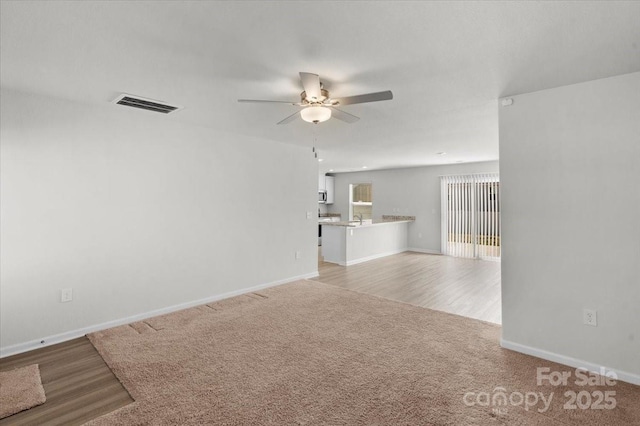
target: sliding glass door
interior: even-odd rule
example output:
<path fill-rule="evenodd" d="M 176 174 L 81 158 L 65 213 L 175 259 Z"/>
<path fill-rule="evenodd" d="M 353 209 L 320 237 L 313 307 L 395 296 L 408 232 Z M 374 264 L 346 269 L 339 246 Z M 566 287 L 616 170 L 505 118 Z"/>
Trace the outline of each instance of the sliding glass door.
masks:
<path fill-rule="evenodd" d="M 471 175 L 441 176 L 442 210 L 442 253 L 458 257 L 477 258 L 496 260 L 500 258 L 500 217 L 499 174 L 475 174 Z"/>

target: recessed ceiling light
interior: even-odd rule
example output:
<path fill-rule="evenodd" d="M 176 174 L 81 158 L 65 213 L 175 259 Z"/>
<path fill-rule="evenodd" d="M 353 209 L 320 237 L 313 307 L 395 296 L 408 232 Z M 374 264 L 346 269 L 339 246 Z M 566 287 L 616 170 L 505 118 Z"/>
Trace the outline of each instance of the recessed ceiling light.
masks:
<path fill-rule="evenodd" d="M 329 169 L 329 172 L 333 172 L 335 170 L 333 169 Z"/>
<path fill-rule="evenodd" d="M 366 166 L 362 166 L 362 169 L 366 169 L 368 167 Z"/>
<path fill-rule="evenodd" d="M 319 158 L 318 161 L 321 162 L 324 160 L 321 158 Z"/>
<path fill-rule="evenodd" d="M 440 155 L 446 155 L 446 152 L 438 152 L 435 154 Z"/>

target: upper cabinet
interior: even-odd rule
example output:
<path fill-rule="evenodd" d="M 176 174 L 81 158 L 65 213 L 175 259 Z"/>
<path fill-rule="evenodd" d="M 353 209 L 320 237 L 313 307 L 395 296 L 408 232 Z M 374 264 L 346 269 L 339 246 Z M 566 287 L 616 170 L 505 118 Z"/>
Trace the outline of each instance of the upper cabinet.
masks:
<path fill-rule="evenodd" d="M 325 176 L 325 189 L 327 194 L 326 203 L 327 204 L 333 204 L 334 202 L 335 195 L 334 190 L 334 177 L 330 176 Z"/>
<path fill-rule="evenodd" d="M 330 176 L 321 175 L 319 178 L 319 182 L 318 187 L 319 192 L 326 192 L 326 200 L 322 203 L 329 204 L 333 204 L 335 199 L 334 190 L 334 177 Z"/>
<path fill-rule="evenodd" d="M 319 192 L 323 192 L 326 191 L 326 176 L 324 175 L 320 175 L 319 178 L 318 190 Z"/>

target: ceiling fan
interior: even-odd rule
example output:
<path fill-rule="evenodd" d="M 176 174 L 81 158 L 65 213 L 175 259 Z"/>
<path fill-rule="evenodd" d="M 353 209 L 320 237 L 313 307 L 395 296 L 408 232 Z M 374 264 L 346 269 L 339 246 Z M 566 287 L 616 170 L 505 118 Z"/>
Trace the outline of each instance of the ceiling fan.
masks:
<path fill-rule="evenodd" d="M 299 114 L 304 121 L 316 124 L 323 122 L 332 117 L 336 118 L 347 123 L 353 123 L 360 118 L 337 108 L 337 106 L 388 100 L 394 99 L 391 91 L 378 92 L 339 98 L 331 98 L 329 92 L 324 89 L 317 74 L 304 72 L 300 72 L 300 77 L 304 90 L 300 95 L 301 101 L 297 102 L 266 100 L 261 100 L 239 99 L 238 102 L 253 103 L 285 103 L 300 107 L 301 109 L 277 123 L 279 125 L 290 123 L 297 118 Z"/>

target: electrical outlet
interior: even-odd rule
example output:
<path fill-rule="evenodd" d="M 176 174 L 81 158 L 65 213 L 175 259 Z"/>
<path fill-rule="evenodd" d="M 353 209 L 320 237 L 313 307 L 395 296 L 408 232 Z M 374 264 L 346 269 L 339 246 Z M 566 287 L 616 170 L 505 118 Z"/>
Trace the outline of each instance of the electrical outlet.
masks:
<path fill-rule="evenodd" d="M 308 211 L 306 213 L 306 218 L 308 219 L 312 219 L 312 212 Z"/>
<path fill-rule="evenodd" d="M 73 300 L 73 297 L 72 288 L 61 289 L 61 296 L 60 300 L 62 303 L 67 302 L 69 302 Z"/>
<path fill-rule="evenodd" d="M 586 309 L 586 307 L 583 311 L 583 323 L 586 325 L 595 326 L 593 327 L 597 326 L 597 312 L 596 310 Z"/>
<path fill-rule="evenodd" d="M 296 251 L 295 254 L 295 259 L 297 260 L 301 258 L 301 253 L 300 251 Z"/>

